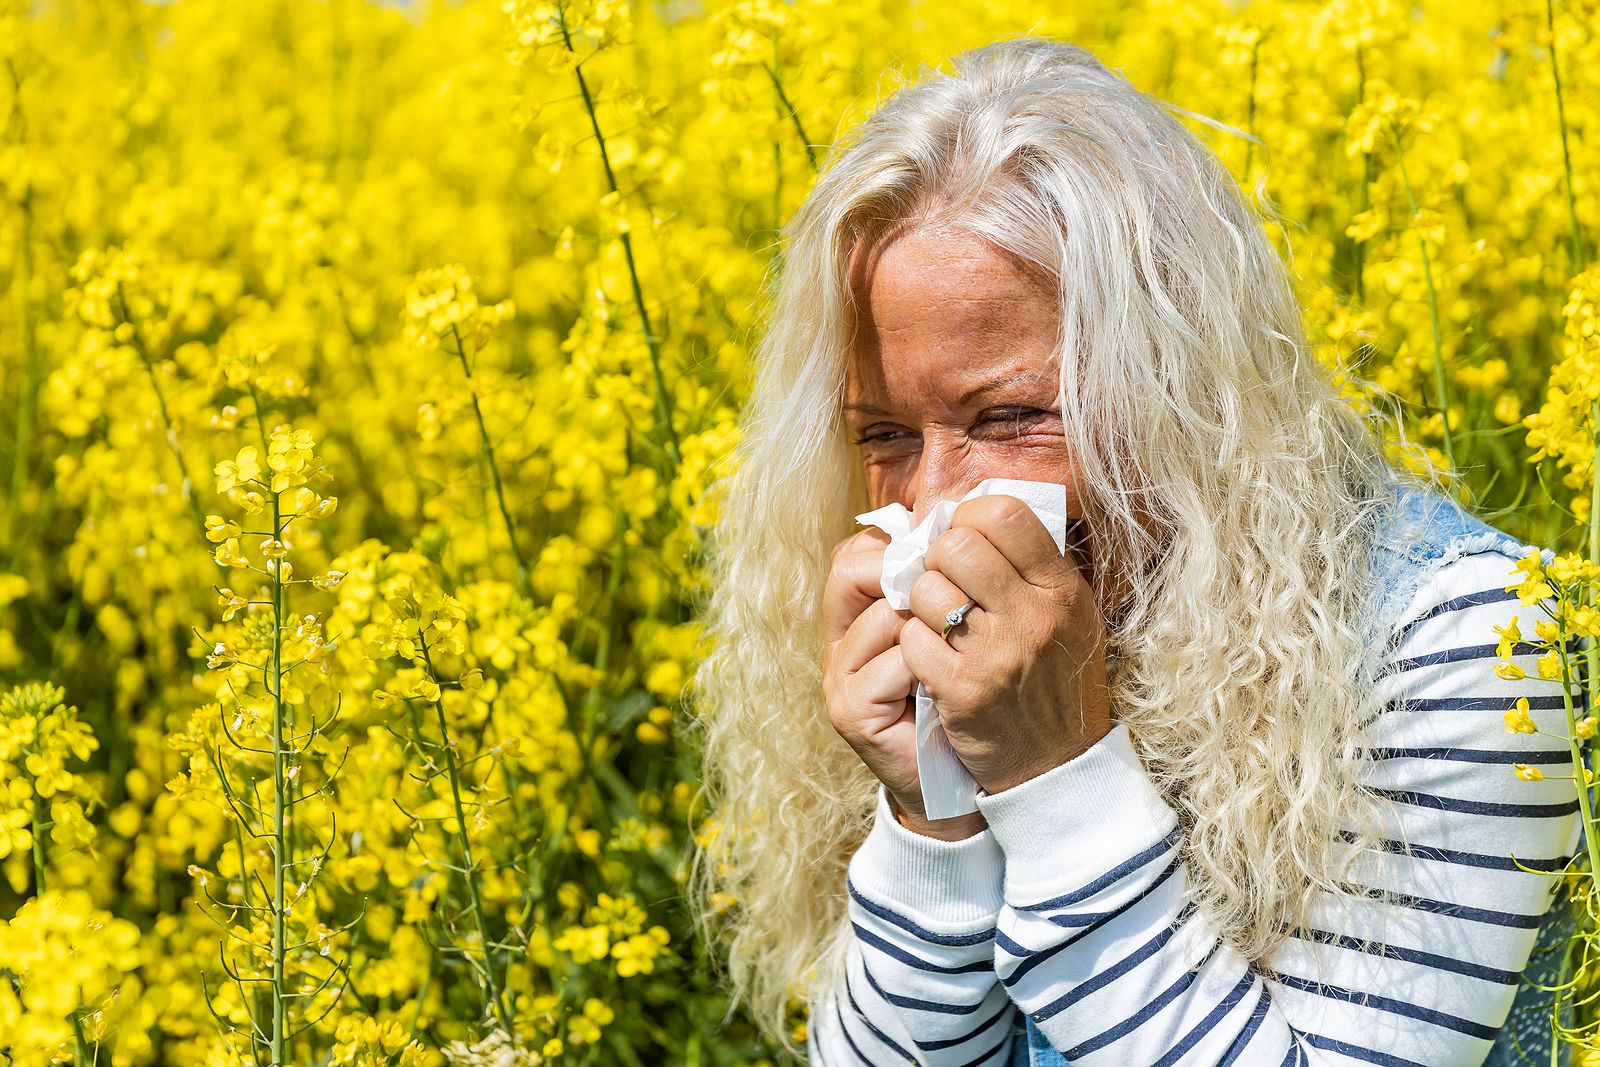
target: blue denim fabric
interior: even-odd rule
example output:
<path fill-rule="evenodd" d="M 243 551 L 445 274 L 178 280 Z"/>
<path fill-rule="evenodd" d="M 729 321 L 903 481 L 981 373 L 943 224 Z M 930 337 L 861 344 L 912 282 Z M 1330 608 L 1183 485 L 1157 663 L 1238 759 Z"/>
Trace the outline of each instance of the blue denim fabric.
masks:
<path fill-rule="evenodd" d="M 1376 600 L 1376 617 L 1368 617 L 1370 626 L 1392 626 L 1431 574 L 1460 555 L 1498 548 L 1519 559 L 1529 547 L 1470 514 L 1446 496 L 1396 482 L 1390 498 L 1390 510 L 1375 542 L 1374 581 L 1382 583 L 1383 595 Z M 1482 1067 L 1515 1067 L 1523 1062 L 1550 1065 L 1549 994 L 1530 984 L 1555 985 L 1560 971 L 1562 948 L 1575 926 L 1576 919 L 1568 907 L 1559 905 L 1548 909 L 1509 1015 Z M 1026 1013 L 1018 1013 L 1026 1028 L 1015 1036 L 1008 1067 L 1071 1067 L 1061 1052 L 1055 1050 Z M 1570 1067 L 1570 1053 L 1564 1043 L 1559 1050 L 1558 1067 Z M 1548 563 L 1555 554 L 1546 548 L 1541 554 Z"/>

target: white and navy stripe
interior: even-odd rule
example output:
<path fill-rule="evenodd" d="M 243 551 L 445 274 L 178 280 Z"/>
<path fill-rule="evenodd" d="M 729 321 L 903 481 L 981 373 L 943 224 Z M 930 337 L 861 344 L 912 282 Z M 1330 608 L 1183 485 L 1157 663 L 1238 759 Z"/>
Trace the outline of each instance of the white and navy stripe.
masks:
<path fill-rule="evenodd" d="M 1567 867 L 1581 834 L 1561 683 L 1537 677 L 1538 646 L 1522 641 L 1512 652 L 1529 677 L 1511 682 L 1496 676 L 1498 633 L 1515 615 L 1525 637 L 1545 612 L 1507 592 L 1516 558 L 1491 548 L 1459 556 L 1430 575 L 1391 637 L 1375 715 L 1363 739 L 1374 755 L 1365 786 L 1389 801 L 1381 849 L 1357 857 L 1348 886 L 1360 896 L 1318 895 L 1303 926 L 1267 962 L 1246 963 L 1189 900 L 1179 821 L 1145 775 L 1122 724 L 1080 757 L 1012 789 L 978 799 L 990 828 L 962 842 L 943 842 L 908 831 L 894 820 L 881 788 L 875 827 L 851 861 L 847 885 L 853 940 L 843 984 L 813 994 L 807 1049 L 819 1067 L 1006 1067 L 1027 1015 L 1074 1067 L 1109 1065 L 1465 1065 L 1481 1063 L 1505 1019 L 1551 895 L 1551 874 Z M 1507 733 L 1503 716 L 1525 695 L 1535 724 L 1558 737 Z M 1515 778 L 1511 763 L 1537 765 L 1548 777 L 1535 783 Z M 1401 896 L 1388 906 L 1374 897 L 1379 886 Z"/>

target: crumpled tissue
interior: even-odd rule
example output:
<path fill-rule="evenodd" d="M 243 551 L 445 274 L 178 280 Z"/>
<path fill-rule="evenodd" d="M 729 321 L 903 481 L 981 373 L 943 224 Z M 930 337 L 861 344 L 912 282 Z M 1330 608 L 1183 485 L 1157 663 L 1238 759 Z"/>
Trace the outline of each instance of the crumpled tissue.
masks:
<path fill-rule="evenodd" d="M 915 528 L 911 527 L 911 513 L 898 502 L 855 516 L 860 525 L 879 527 L 891 538 L 885 549 L 881 585 L 885 597 L 896 610 L 908 610 L 911 586 L 925 570 L 924 557 L 933 540 L 949 528 L 955 507 L 967 500 L 990 495 L 1008 495 L 1022 500 L 1040 519 L 1064 555 L 1067 522 L 1064 484 L 1001 478 L 984 479 L 959 500 L 941 500 Z M 948 741 L 936 705 L 919 680 L 915 695 L 915 734 L 919 777 L 926 816 L 929 820 L 949 818 L 977 811 L 977 784 Z"/>

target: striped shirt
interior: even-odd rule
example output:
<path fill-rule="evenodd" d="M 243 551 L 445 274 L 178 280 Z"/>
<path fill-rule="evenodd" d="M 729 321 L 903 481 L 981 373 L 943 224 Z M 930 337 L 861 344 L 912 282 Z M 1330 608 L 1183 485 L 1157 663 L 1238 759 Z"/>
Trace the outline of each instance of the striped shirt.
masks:
<path fill-rule="evenodd" d="M 1367 743 L 1381 749 L 1363 784 L 1395 801 L 1383 851 L 1360 855 L 1351 882 L 1401 891 L 1402 905 L 1319 894 L 1302 926 L 1263 964 L 1246 962 L 1186 898 L 1187 871 L 1176 850 L 1183 832 L 1174 812 L 1151 784 L 1121 723 L 1085 753 L 1011 789 L 978 798 L 989 828 L 963 841 L 943 841 L 909 831 L 895 820 L 880 785 L 874 827 L 848 864 L 848 915 L 854 932 L 842 981 L 811 993 L 808 1060 L 821 1067 L 905 1065 L 1005 1067 L 1023 1036 L 1024 1016 L 1073 1066 L 1481 1065 L 1507 1016 L 1557 880 L 1549 874 L 1565 868 L 1582 839 L 1561 683 L 1537 677 L 1538 647 L 1519 642 L 1512 658 L 1528 675 L 1514 682 L 1495 675 L 1497 633 L 1514 615 L 1527 638 L 1554 602 L 1526 606 L 1503 588 L 1515 580 L 1514 558 L 1499 548 L 1462 554 L 1429 574 L 1396 625 L 1380 685 L 1384 710 L 1367 726 Z M 1504 715 L 1524 695 L 1541 734 L 1507 733 Z M 1544 780 L 1520 780 L 1511 764 L 1537 766 Z"/>

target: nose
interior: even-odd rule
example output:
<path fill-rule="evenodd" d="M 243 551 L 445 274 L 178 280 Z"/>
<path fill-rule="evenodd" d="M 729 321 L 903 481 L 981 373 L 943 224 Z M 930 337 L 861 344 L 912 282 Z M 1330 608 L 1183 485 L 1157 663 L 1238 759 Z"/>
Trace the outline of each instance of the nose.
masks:
<path fill-rule="evenodd" d="M 921 521 L 940 500 L 957 499 L 971 489 L 976 483 L 965 468 L 964 449 L 960 441 L 946 439 L 943 435 L 925 434 L 914 483 L 917 494 L 912 510 L 914 521 Z"/>

